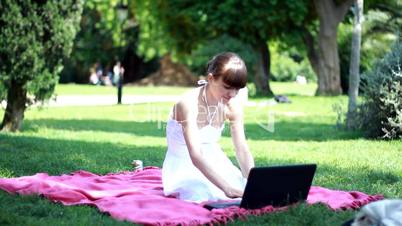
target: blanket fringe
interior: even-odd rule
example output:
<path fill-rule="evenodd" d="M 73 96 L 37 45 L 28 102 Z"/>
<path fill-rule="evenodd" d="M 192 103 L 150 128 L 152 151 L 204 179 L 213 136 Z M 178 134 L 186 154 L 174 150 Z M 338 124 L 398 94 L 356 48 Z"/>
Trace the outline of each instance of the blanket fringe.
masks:
<path fill-rule="evenodd" d="M 358 209 L 363 206 L 371 202 L 382 200 L 384 199 L 384 196 L 382 195 L 372 195 L 374 196 L 369 196 L 366 198 L 362 200 L 356 200 L 351 203 L 350 206 L 341 207 L 341 210 Z"/>
<path fill-rule="evenodd" d="M 180 225 L 182 226 L 201 225 L 227 224 L 232 222 L 236 219 L 247 220 L 248 216 L 257 216 L 274 212 L 287 210 L 290 206 L 277 208 L 272 206 L 267 206 L 259 209 L 251 210 L 247 210 L 236 206 L 232 206 L 224 209 L 214 209 L 210 211 L 203 208 L 201 204 L 190 204 L 183 201 L 181 203 L 173 198 L 164 196 L 162 191 L 161 170 L 157 167 L 146 167 L 142 170 L 128 171 L 100 175 L 82 170 L 76 171 L 68 175 L 64 174 L 60 176 L 50 176 L 46 173 L 39 173 L 32 176 L 28 176 L 17 178 L 0 178 L 0 189 L 12 194 L 17 193 L 23 195 L 36 193 L 49 199 L 55 202 L 60 202 L 65 205 L 78 205 L 83 204 L 95 206 L 102 212 L 111 214 L 109 215 L 119 220 L 126 220 L 141 224 L 163 226 Z M 384 199 L 383 195 L 369 195 L 359 192 L 347 192 L 348 196 L 341 192 L 341 197 L 348 197 L 340 200 L 336 199 L 339 191 L 335 191 L 319 187 L 315 187 L 315 198 L 311 200 L 309 204 L 324 203 L 332 210 L 339 210 L 356 209 L 371 202 Z M 176 215 L 169 217 L 169 215 L 156 215 L 160 218 L 142 218 L 137 214 L 135 218 L 130 218 L 131 216 L 129 212 L 120 213 L 117 204 L 117 200 L 122 200 L 121 206 L 130 205 L 133 211 L 142 209 L 137 205 L 131 205 L 131 203 L 145 203 L 150 202 L 150 199 L 155 201 L 153 206 L 148 206 L 148 212 L 153 208 L 158 208 L 158 205 L 165 207 L 169 203 L 173 206 L 178 205 L 181 211 L 189 211 L 188 215 Z M 336 205 L 331 206 L 331 202 L 325 202 L 331 199 L 331 194 Z M 135 193 L 131 192 L 127 193 L 127 189 L 131 191 L 135 188 L 140 192 Z M 163 212 L 163 209 L 155 209 L 156 213 Z M 109 186 L 106 186 L 109 180 L 111 181 Z M 187 216 L 182 218 L 179 216 Z"/>
<path fill-rule="evenodd" d="M 259 209 L 249 210 L 234 206 L 222 209 L 215 209 L 211 210 L 214 219 L 212 221 L 213 224 L 227 224 L 229 221 L 233 223 L 235 219 L 239 219 L 243 221 L 247 220 L 248 216 L 258 216 L 273 212 L 284 211 L 288 209 L 288 206 L 283 207 L 279 207 L 267 206 Z M 366 198 L 362 200 L 356 200 L 351 203 L 350 206 L 341 207 L 339 210 L 357 209 L 371 202 L 380 200 L 384 199 L 384 195 L 373 195 Z M 312 205 L 314 204 L 309 204 Z"/>

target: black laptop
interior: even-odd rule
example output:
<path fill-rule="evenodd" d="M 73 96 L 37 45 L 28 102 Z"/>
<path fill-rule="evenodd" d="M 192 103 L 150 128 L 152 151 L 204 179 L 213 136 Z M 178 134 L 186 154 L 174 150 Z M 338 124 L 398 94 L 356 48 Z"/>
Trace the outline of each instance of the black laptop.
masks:
<path fill-rule="evenodd" d="M 256 209 L 271 205 L 275 207 L 283 206 L 295 203 L 306 199 L 316 170 L 316 164 L 303 164 L 299 165 L 289 165 L 265 167 L 256 167 L 251 169 L 242 199 L 233 201 L 221 201 L 209 203 L 203 206 L 208 209 L 219 208 L 224 208 L 235 205 L 239 206 L 246 209 Z"/>

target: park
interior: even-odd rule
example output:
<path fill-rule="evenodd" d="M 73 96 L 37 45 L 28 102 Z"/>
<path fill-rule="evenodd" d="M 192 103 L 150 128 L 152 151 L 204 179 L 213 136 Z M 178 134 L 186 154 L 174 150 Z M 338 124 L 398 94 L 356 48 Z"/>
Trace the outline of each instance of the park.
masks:
<path fill-rule="evenodd" d="M 74 0 L 52 1 L 6 1 L 0 7 L 0 97 L 2 122 L 0 136 L 0 225 L 97 225 L 168 224 L 164 221 L 152 221 L 152 212 L 147 212 L 151 219 L 147 222 L 127 217 L 117 217 L 115 213 L 90 204 L 63 204 L 63 200 L 40 194 L 37 187 L 26 184 L 15 191 L 1 183 L 7 179 L 28 177 L 42 173 L 57 177 L 84 171 L 96 175 L 135 175 L 132 160 L 142 160 L 144 171 L 162 169 L 168 146 L 166 139 L 169 115 L 173 106 L 183 94 L 196 88 L 198 79 L 209 79 L 205 69 L 210 58 L 222 52 L 235 52 L 243 59 L 247 69 L 246 97 L 243 101 L 244 133 L 256 167 L 316 163 L 317 168 L 312 185 L 347 193 L 360 192 L 368 197 L 336 208 L 327 203 L 300 203 L 279 211 L 241 212 L 211 221 L 182 221 L 181 225 L 212 224 L 247 225 L 341 225 L 355 216 L 363 206 L 380 199 L 402 199 L 402 45 L 401 40 L 402 6 L 399 1 L 365 1 L 361 0 L 285 1 L 141 1 L 133 0 L 111 1 Z M 219 143 L 223 151 L 236 167 L 242 168 L 232 137 L 231 124 L 225 121 Z M 155 211 L 155 219 L 160 219 L 165 212 Z M 53 184 L 53 189 L 69 185 Z M 97 201 L 92 195 L 87 195 L 92 203 Z M 171 220 L 173 225 L 180 221 Z"/>

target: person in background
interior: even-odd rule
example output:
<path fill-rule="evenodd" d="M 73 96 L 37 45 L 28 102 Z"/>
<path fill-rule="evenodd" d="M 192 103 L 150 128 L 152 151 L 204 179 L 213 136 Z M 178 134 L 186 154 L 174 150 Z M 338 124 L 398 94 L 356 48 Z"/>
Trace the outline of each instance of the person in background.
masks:
<path fill-rule="evenodd" d="M 124 68 L 122 66 L 120 61 L 117 61 L 113 68 L 113 79 L 112 81 L 113 85 L 118 86 L 119 84 L 123 79 L 124 72 Z"/>

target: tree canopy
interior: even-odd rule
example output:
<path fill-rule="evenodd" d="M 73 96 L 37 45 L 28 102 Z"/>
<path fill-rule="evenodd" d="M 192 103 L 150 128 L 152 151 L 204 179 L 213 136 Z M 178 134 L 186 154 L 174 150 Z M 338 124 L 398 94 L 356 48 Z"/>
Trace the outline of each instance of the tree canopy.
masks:
<path fill-rule="evenodd" d="M 151 52 L 161 54 L 165 53 L 168 49 L 179 54 L 188 54 L 199 45 L 208 41 L 226 34 L 252 46 L 255 52 L 260 55 L 260 63 L 255 70 L 259 70 L 257 77 L 263 78 L 269 76 L 270 59 L 267 41 L 279 38 L 284 35 L 290 35 L 294 32 L 297 32 L 293 29 L 297 25 L 302 23 L 303 19 L 307 14 L 307 5 L 302 2 L 269 0 L 271 1 L 238 1 L 234 0 L 220 1 L 173 1 L 137 1 L 135 5 L 137 11 L 136 16 L 140 26 L 140 52 L 144 54 L 149 54 L 153 46 L 159 46 L 159 50 Z M 266 78 L 256 82 L 256 86 L 261 86 L 261 89 L 270 92 L 269 87 L 264 87 L 267 82 Z"/>
<path fill-rule="evenodd" d="M 33 101 L 42 101 L 51 97 L 58 79 L 58 75 L 62 69 L 62 60 L 71 53 L 74 38 L 77 32 L 82 10 L 82 0 L 44 1 L 27 1 L 23 0 L 19 1 L 5 0 L 0 6 L 1 15 L 0 16 L 0 38 L 1 42 L 0 51 L 0 82 L 1 100 L 7 100 L 7 106 L 2 124 L 2 129 L 14 131 L 20 128 L 26 106 Z"/>

